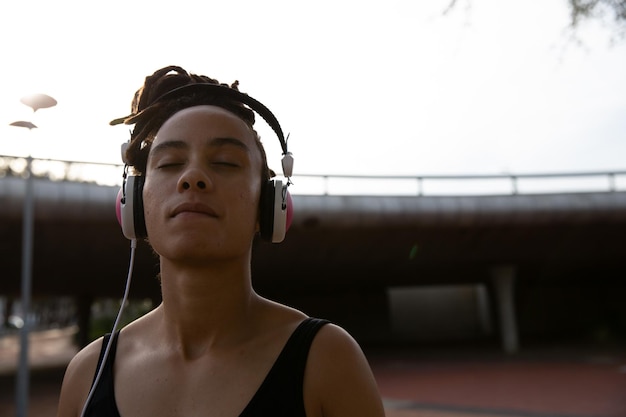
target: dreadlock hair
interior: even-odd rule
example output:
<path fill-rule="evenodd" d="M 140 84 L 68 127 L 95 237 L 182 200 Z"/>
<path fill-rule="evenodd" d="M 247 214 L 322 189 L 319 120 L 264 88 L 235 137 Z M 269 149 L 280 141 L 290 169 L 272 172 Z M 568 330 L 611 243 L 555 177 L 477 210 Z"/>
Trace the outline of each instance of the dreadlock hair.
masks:
<path fill-rule="evenodd" d="M 156 71 L 151 75 L 146 77 L 144 84 L 135 94 L 131 106 L 131 114 L 111 121 L 111 125 L 121 124 L 134 125 L 131 135 L 130 142 L 125 152 L 125 160 L 128 165 L 132 166 L 137 174 L 145 174 L 148 156 L 152 143 L 158 131 L 165 121 L 178 111 L 190 107 L 200 105 L 215 105 L 231 112 L 246 122 L 253 132 L 256 138 L 255 142 L 261 154 L 263 163 L 262 174 L 263 182 L 276 174 L 268 167 L 266 153 L 257 132 L 253 128 L 255 121 L 255 113 L 243 104 L 236 101 L 203 91 L 193 92 L 185 96 L 166 100 L 159 100 L 160 97 L 172 90 L 186 85 L 202 83 L 218 84 L 238 91 L 239 82 L 236 81 L 229 86 L 209 77 L 202 75 L 191 74 L 179 66 L 167 66 Z"/>

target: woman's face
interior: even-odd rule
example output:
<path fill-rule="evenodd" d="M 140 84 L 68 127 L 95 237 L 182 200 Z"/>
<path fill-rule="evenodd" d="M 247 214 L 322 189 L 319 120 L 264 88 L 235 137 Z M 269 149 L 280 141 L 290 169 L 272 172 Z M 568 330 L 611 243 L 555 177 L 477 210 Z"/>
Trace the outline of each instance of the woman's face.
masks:
<path fill-rule="evenodd" d="M 255 143 L 256 135 L 245 122 L 233 114 L 219 107 L 206 105 L 201 105 L 184 109 L 176 113 L 162 125 L 153 142 L 149 153 L 143 195 L 147 231 L 151 246 L 161 256 L 175 260 L 200 263 L 249 255 L 254 235 L 258 228 L 258 211 L 261 181 L 261 156 Z"/>

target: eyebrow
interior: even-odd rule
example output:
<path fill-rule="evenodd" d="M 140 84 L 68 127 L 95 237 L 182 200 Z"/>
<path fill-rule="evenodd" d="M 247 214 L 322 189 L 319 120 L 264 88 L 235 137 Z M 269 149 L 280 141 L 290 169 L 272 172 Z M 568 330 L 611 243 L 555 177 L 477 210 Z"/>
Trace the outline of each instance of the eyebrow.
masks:
<path fill-rule="evenodd" d="M 153 155 L 159 153 L 164 152 L 170 149 L 188 149 L 189 147 L 187 143 L 183 141 L 177 140 L 171 140 L 160 143 L 156 146 L 152 147 L 150 153 Z"/>
<path fill-rule="evenodd" d="M 216 148 L 229 145 L 237 147 L 249 152 L 249 147 L 242 141 L 238 139 L 230 137 L 219 137 L 208 140 L 208 147 Z M 184 150 L 189 149 L 189 145 L 185 141 L 179 140 L 169 140 L 158 144 L 151 149 L 151 154 L 157 154 L 171 149 L 180 150 Z"/>
<path fill-rule="evenodd" d="M 219 147 L 229 145 L 235 146 L 240 148 L 248 152 L 249 152 L 249 147 L 242 141 L 236 138 L 228 137 L 219 137 L 210 140 L 208 144 L 211 147 Z"/>

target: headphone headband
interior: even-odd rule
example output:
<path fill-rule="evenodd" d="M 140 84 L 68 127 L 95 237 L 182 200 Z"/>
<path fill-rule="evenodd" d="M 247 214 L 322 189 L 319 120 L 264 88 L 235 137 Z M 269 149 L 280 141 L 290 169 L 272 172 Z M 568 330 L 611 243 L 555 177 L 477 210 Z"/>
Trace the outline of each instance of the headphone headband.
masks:
<path fill-rule="evenodd" d="M 284 156 L 288 154 L 287 143 L 279 122 L 272 112 L 264 105 L 259 101 L 248 95 L 232 88 L 220 84 L 200 83 L 189 84 L 173 89 L 157 98 L 152 104 L 165 100 L 177 98 L 181 97 L 190 92 L 204 91 L 232 99 L 248 106 L 263 118 L 276 134 L 280 142 Z"/>

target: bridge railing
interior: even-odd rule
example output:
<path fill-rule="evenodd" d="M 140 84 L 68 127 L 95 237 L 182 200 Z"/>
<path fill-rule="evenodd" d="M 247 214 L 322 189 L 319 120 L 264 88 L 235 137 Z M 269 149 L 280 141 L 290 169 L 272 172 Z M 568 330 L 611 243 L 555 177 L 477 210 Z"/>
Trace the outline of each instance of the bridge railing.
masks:
<path fill-rule="evenodd" d="M 62 160 L 56 159 L 32 158 L 32 172 L 35 177 L 47 178 L 53 181 L 69 181 L 89 183 L 93 183 L 101 185 L 120 185 L 122 180 L 123 165 L 118 164 Z M 27 164 L 27 157 L 0 155 L 0 178 L 7 176 L 13 176 L 22 177 L 26 176 Z"/>
<path fill-rule="evenodd" d="M 626 191 L 626 170 L 571 172 L 552 173 L 443 175 L 361 175 L 299 174 L 292 178 L 294 185 L 291 189 L 294 194 L 335 195 L 393 195 L 397 196 L 452 195 L 503 195 L 575 192 L 609 192 Z M 121 185 L 122 179 L 123 165 L 119 164 L 33 158 L 32 163 L 33 175 L 50 179 L 54 181 L 70 181 L 92 183 L 112 186 Z M 26 175 L 27 157 L 0 155 L 0 178 L 7 176 L 22 176 Z"/>
<path fill-rule="evenodd" d="M 376 195 L 480 195 L 490 194 L 503 195 L 574 192 L 609 192 L 626 191 L 626 170 L 617 171 L 597 171 L 549 173 L 438 175 L 381 176 L 353 175 L 297 175 L 293 181 L 299 186 L 306 185 L 306 189 L 314 189 L 316 194 L 333 195 L 371 194 Z"/>

